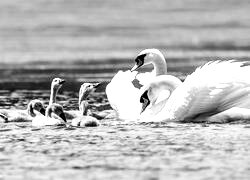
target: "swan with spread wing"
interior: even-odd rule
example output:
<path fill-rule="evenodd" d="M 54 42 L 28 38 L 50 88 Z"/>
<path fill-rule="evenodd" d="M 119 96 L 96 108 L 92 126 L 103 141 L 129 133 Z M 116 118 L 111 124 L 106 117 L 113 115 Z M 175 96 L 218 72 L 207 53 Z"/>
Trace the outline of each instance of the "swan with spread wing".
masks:
<path fill-rule="evenodd" d="M 214 61 L 206 63 L 205 65 L 198 68 L 192 74 L 187 77 L 183 83 L 177 83 L 169 78 L 168 76 L 163 75 L 157 77 L 142 89 L 141 92 L 140 102 L 142 103 L 142 111 L 156 106 L 155 101 L 159 92 L 164 89 L 171 92 L 169 97 L 161 108 L 156 110 L 154 116 L 148 117 L 141 117 L 140 121 L 175 121 L 198 122 L 216 122 L 220 123 L 238 120 L 250 120 L 250 66 L 245 62 L 241 62 L 233 60 L 228 61 Z"/>

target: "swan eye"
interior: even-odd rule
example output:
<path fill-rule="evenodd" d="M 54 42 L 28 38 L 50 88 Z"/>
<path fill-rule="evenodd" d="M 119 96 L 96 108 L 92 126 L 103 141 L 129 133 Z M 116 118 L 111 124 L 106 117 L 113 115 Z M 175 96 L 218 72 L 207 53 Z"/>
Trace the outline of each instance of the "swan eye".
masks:
<path fill-rule="evenodd" d="M 142 106 L 141 113 L 145 111 L 146 108 L 150 105 L 150 101 L 148 97 L 148 91 L 149 90 L 145 91 L 142 95 L 140 99 L 140 101 L 142 104 Z"/>
<path fill-rule="evenodd" d="M 146 56 L 146 54 L 144 54 L 137 56 L 137 58 L 135 60 L 136 63 L 138 67 L 142 66 L 144 63 L 144 59 Z"/>
<path fill-rule="evenodd" d="M 140 99 L 140 103 L 145 103 L 146 100 L 149 100 L 148 95 L 147 96 L 148 91 L 146 91 L 141 95 Z"/>

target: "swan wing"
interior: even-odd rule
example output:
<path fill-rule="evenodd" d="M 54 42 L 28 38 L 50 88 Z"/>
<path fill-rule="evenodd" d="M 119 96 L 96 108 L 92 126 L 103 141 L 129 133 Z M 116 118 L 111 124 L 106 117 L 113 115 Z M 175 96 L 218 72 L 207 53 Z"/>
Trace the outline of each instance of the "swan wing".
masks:
<path fill-rule="evenodd" d="M 135 120 L 139 114 L 140 112 L 140 107 L 141 107 L 139 99 L 139 89 L 138 89 L 134 86 L 132 82 L 135 78 L 136 72 L 126 71 L 119 71 L 112 79 L 110 83 L 107 85 L 106 90 L 107 97 L 111 106 L 117 113 L 119 118 L 122 119 L 131 119 Z"/>
<path fill-rule="evenodd" d="M 250 103 L 246 102 L 249 97 L 250 89 L 250 81 L 248 77 L 250 77 L 250 67 L 243 62 L 231 60 L 232 61 L 219 61 L 209 62 L 203 66 L 196 69 L 195 72 L 188 76 L 182 85 L 179 86 L 173 93 L 167 103 L 167 111 L 169 114 L 169 119 L 183 120 L 187 118 L 192 118 L 201 114 L 208 113 L 215 113 L 220 112 L 235 106 L 240 107 L 249 107 Z"/>

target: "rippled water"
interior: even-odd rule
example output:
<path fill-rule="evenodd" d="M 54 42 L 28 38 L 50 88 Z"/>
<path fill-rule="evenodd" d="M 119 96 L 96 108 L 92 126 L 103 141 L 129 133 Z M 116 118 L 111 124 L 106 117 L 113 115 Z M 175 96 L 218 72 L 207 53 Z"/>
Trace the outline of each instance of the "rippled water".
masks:
<path fill-rule="evenodd" d="M 127 124 L 123 122 L 118 122 L 114 123 L 110 122 L 101 122 L 102 126 L 94 128 L 68 128 L 58 127 L 32 128 L 28 123 L 24 124 L 1 124 L 0 153 L 0 158 L 1 174 L 8 179 L 21 179 L 25 178 L 34 179 L 46 179 L 50 178 L 67 179 L 71 178 L 78 179 L 104 179 L 154 179 L 163 178 L 184 179 L 188 178 L 195 179 L 249 179 L 249 175 L 250 154 L 249 150 L 250 144 L 249 140 L 250 136 L 249 130 L 250 126 L 245 124 L 210 125 L 198 124 L 167 124 L 163 125 L 155 124 Z"/>
<path fill-rule="evenodd" d="M 58 0 L 54 1 L 42 0 L 31 1 L 25 0 L 0 0 L 0 109 L 25 109 L 27 104 L 31 99 L 38 98 L 48 104 L 50 81 L 55 77 L 65 78 L 67 82 L 59 93 L 58 102 L 63 105 L 65 110 L 77 110 L 78 90 L 82 82 L 103 82 L 102 88 L 90 96 L 91 111 L 98 112 L 110 108 L 104 92 L 105 86 L 118 69 L 126 70 L 132 67 L 133 59 L 140 50 L 153 47 L 159 48 L 167 59 L 169 73 L 183 79 L 199 65 L 210 60 L 221 59 L 241 59 L 248 60 L 250 56 L 249 9 L 250 5 L 249 1 L 225 0 L 208 1 L 160 0 L 155 1 L 113 0 L 106 1 L 94 0 L 76 0 L 72 1 Z M 54 127 L 35 128 L 31 126 L 30 122 L 20 123 L 0 123 L 0 179 L 133 179 L 146 179 L 150 180 L 163 179 L 250 179 L 250 123 L 240 122 L 228 124 L 211 124 L 169 123 L 165 124 L 125 122 L 114 119 L 100 121 L 101 126 L 93 128 L 76 128 Z M 148 71 L 151 67 L 146 67 L 143 71 Z"/>
<path fill-rule="evenodd" d="M 172 123 L 163 124 L 149 123 L 126 122 L 115 119 L 108 120 L 100 120 L 101 126 L 89 128 L 76 128 L 54 127 L 37 128 L 31 126 L 30 122 L 22 123 L 0 123 L 0 165 L 1 169 L 0 178 L 13 179 L 72 179 L 116 179 L 164 179 L 168 178 L 177 179 L 249 179 L 250 175 L 250 153 L 249 149 L 250 145 L 250 125 L 245 123 L 225 124 L 206 124 Z M 48 102 L 49 98 L 49 82 L 44 83 L 40 90 L 33 90 L 41 88 L 37 84 L 26 82 L 30 90 L 0 90 L 0 98 L 1 109 L 25 109 L 28 102 L 34 98 L 38 98 Z M 59 92 L 58 101 L 67 110 L 77 109 L 77 102 L 78 94 L 77 90 L 82 79 L 79 81 L 67 82 L 74 87 L 70 92 L 69 86 Z M 91 110 L 97 112 L 105 109 L 110 109 L 107 99 L 104 92 L 105 84 L 99 91 L 90 95 L 89 101 L 92 106 Z M 32 77 L 32 73 L 25 72 L 28 74 L 22 73 L 25 77 Z M 15 82 L 10 82 L 5 84 L 7 89 Z M 38 84 L 43 82 L 43 78 L 38 78 Z M 47 73 L 41 70 L 40 74 Z M 20 86 L 25 83 L 21 81 Z M 178 74 L 176 71 L 171 73 Z"/>

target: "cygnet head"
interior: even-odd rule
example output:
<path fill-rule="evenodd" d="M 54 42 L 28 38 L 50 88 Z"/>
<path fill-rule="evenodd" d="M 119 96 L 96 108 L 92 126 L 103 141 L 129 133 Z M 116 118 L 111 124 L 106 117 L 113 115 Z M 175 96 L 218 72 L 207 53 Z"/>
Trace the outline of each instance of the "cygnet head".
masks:
<path fill-rule="evenodd" d="M 79 106 L 81 102 L 87 98 L 89 94 L 96 90 L 100 85 L 100 83 L 83 83 L 80 88 L 79 93 Z"/>
<path fill-rule="evenodd" d="M 46 117 L 48 117 L 52 118 L 52 113 L 53 113 L 60 117 L 63 121 L 64 123 L 68 122 L 66 120 L 65 112 L 64 114 L 63 107 L 61 105 L 54 103 L 52 104 L 50 104 L 46 109 Z"/>
<path fill-rule="evenodd" d="M 45 115 L 45 109 L 42 101 L 41 101 L 37 99 L 30 101 L 27 107 L 27 111 L 30 116 L 35 117 L 36 115 L 34 111 L 35 111 L 35 110 L 39 112 L 43 115 Z"/>
<path fill-rule="evenodd" d="M 131 71 L 135 71 L 139 69 L 141 67 L 148 64 L 152 64 L 156 67 L 154 68 L 164 68 L 161 70 L 167 71 L 167 69 L 165 59 L 162 53 L 157 49 L 146 49 L 142 51 L 141 51 L 135 59 L 135 65 L 131 70 Z M 167 72 L 163 72 L 165 73 Z M 163 67 L 160 67 L 161 66 Z"/>
<path fill-rule="evenodd" d="M 51 86 L 53 89 L 57 89 L 61 88 L 61 87 L 66 81 L 64 79 L 58 78 L 54 78 L 52 81 Z"/>

